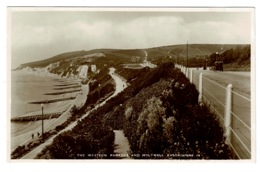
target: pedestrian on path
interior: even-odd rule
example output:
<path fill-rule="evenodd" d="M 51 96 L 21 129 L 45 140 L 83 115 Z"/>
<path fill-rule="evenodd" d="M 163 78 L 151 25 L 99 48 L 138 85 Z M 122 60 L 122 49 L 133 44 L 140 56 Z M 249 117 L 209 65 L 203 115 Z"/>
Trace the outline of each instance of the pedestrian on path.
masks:
<path fill-rule="evenodd" d="M 32 139 L 34 139 L 34 134 L 32 132 Z"/>

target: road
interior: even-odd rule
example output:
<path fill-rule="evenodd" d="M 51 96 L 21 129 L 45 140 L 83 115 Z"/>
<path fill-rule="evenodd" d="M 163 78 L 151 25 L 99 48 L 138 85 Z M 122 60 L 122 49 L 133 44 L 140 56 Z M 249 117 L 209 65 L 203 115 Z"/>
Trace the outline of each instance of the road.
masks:
<path fill-rule="evenodd" d="M 235 90 L 241 93 L 250 98 L 251 88 L 251 73 L 249 72 L 230 72 L 232 71 L 221 72 L 206 70 L 193 70 L 195 74 L 196 73 L 203 73 L 204 75 L 205 76 L 216 81 L 224 86 L 225 86 L 231 83 L 233 86 L 233 90 Z"/>
<path fill-rule="evenodd" d="M 144 53 L 145 55 L 143 63 L 139 64 L 143 67 L 147 67 L 154 68 L 158 66 L 154 64 L 153 64 L 149 61 L 147 59 L 148 55 L 147 51 L 144 50 Z"/>
<path fill-rule="evenodd" d="M 232 128 L 237 136 L 232 133 L 232 144 L 241 158 L 246 159 L 251 158 L 251 118 L 252 120 L 251 111 L 251 77 L 250 72 L 223 72 L 200 70 L 193 70 L 193 82 L 198 89 L 199 74 L 203 72 L 203 96 L 204 100 L 206 99 L 210 104 L 212 108 L 212 105 L 223 119 L 224 117 L 224 112 L 226 92 L 226 88 L 228 84 L 233 84 L 232 101 Z M 223 121 L 220 117 L 221 121 L 223 124 Z"/>
<path fill-rule="evenodd" d="M 115 92 L 109 97 L 101 103 L 95 107 L 95 109 L 99 107 L 104 105 L 108 100 L 115 96 L 122 91 L 127 87 L 126 79 L 125 79 L 117 74 L 115 72 L 115 68 L 110 68 L 109 73 L 111 77 L 112 77 L 115 82 L 116 88 L 115 87 Z"/>
<path fill-rule="evenodd" d="M 147 60 L 148 55 L 147 51 L 143 50 L 145 51 L 143 51 L 145 56 L 144 55 L 144 59 L 142 63 L 135 63 L 127 64 L 123 64 L 124 68 L 137 69 L 141 69 L 145 67 L 154 68 L 155 68 L 158 66 L 154 64 Z"/>

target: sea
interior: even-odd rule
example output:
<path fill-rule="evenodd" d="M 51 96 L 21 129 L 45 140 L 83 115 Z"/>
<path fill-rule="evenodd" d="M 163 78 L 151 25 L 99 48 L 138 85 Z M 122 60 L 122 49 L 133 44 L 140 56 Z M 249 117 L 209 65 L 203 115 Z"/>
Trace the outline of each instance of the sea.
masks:
<path fill-rule="evenodd" d="M 19 122 L 11 122 L 12 118 L 20 116 L 37 115 L 41 114 L 41 104 L 31 104 L 28 102 L 32 102 L 36 101 L 55 99 L 64 97 L 75 96 L 77 95 L 77 92 L 65 94 L 57 95 L 46 95 L 46 93 L 52 93 L 58 91 L 54 88 L 59 88 L 63 85 L 74 82 L 67 79 L 61 79 L 42 74 L 38 74 L 19 71 L 11 71 L 11 93 L 10 100 L 11 104 L 9 117 L 11 125 L 10 126 L 10 130 L 11 150 L 14 150 L 17 146 L 22 145 L 30 139 L 31 135 L 35 134 L 41 130 L 41 121 Z M 47 104 L 44 105 L 44 113 L 61 112 L 66 111 L 74 100 L 66 100 L 68 101 L 63 101 Z M 44 124 L 47 125 L 56 119 L 51 119 L 49 120 L 44 120 Z"/>

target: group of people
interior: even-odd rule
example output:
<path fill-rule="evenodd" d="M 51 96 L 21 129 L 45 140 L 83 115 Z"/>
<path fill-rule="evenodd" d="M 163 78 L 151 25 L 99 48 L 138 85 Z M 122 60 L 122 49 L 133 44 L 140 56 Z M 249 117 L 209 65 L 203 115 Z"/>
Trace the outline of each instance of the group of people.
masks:
<path fill-rule="evenodd" d="M 32 133 L 31 137 L 32 135 L 32 139 L 34 139 L 34 133 Z M 38 131 L 37 136 L 40 137 L 40 133 Z"/>

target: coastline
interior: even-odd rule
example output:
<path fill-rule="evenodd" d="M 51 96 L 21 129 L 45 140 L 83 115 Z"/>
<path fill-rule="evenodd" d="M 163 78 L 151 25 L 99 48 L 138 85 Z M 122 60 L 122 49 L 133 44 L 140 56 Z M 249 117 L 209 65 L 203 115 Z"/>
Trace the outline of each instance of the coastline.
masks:
<path fill-rule="evenodd" d="M 66 84 L 76 84 L 80 86 L 76 88 L 79 91 L 73 91 L 75 88 L 71 88 L 67 93 L 56 95 L 45 95 L 45 97 L 63 97 L 69 95 L 73 95 L 74 99 L 63 101 L 58 101 L 47 104 L 45 104 L 44 113 L 64 112 L 59 118 L 44 120 L 45 130 L 46 132 L 51 130 L 61 123 L 67 120 L 70 109 L 75 103 L 79 95 L 83 96 L 82 91 L 83 93 L 83 87 L 80 83 L 80 79 L 64 78 L 57 75 L 45 72 L 44 73 L 32 71 L 26 71 L 23 70 L 19 71 L 12 71 L 12 84 L 18 87 L 13 80 L 14 73 L 22 76 L 31 76 L 35 79 L 36 77 L 36 83 L 43 87 L 44 87 L 44 82 L 46 82 L 47 87 L 51 87 L 46 90 L 40 90 L 41 86 L 36 92 L 37 93 L 43 91 L 42 93 L 52 93 L 59 92 L 59 90 L 53 90 L 57 85 L 61 85 L 66 86 Z M 36 136 L 40 132 L 41 128 L 41 121 L 30 121 L 28 122 L 11 122 L 11 132 L 10 136 L 11 142 L 11 151 L 13 151 L 17 146 L 25 144 L 32 140 L 32 132 Z M 11 111 L 10 117 L 25 116 L 41 114 L 41 108 L 39 104 L 33 106 L 31 105 L 28 107 L 29 101 L 23 102 L 19 100 L 22 105 L 27 105 L 27 107 L 23 107 L 27 113 L 15 114 L 15 116 L 12 112 L 16 107 L 17 103 L 14 103 L 16 94 L 17 89 L 15 92 L 12 88 L 11 94 L 12 98 L 11 105 Z M 42 97 L 36 95 L 36 97 L 38 100 Z M 26 82 L 31 82 L 27 77 Z M 24 78 L 18 78 L 21 82 Z M 28 112 L 28 108 L 29 107 L 33 107 L 29 110 Z M 25 84 L 31 84 L 27 83 Z"/>

